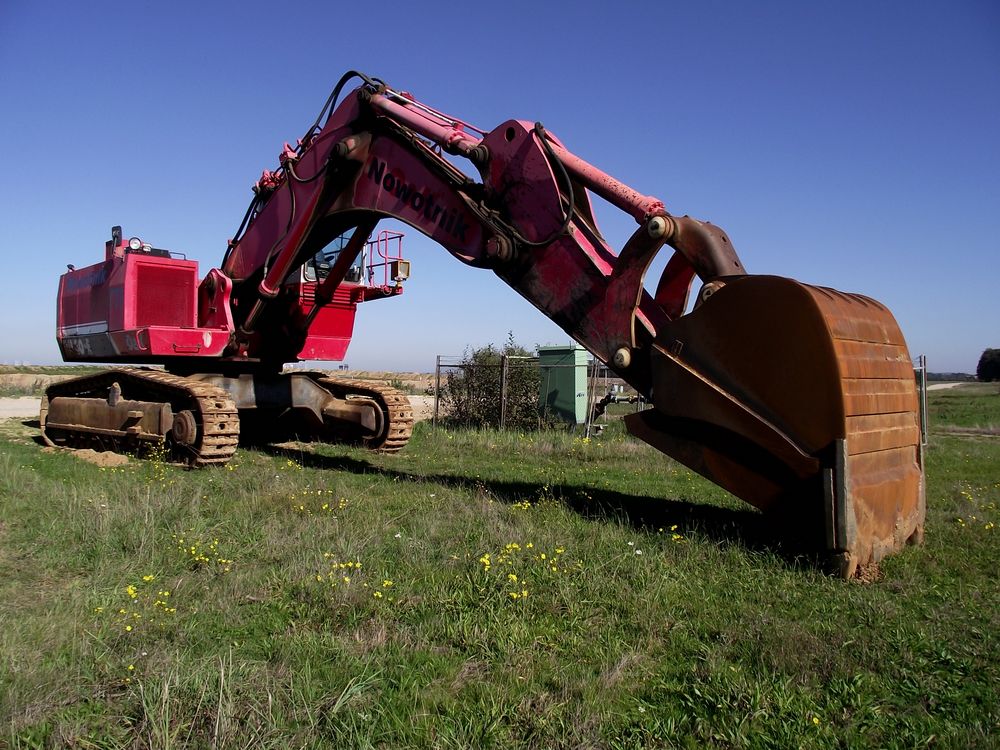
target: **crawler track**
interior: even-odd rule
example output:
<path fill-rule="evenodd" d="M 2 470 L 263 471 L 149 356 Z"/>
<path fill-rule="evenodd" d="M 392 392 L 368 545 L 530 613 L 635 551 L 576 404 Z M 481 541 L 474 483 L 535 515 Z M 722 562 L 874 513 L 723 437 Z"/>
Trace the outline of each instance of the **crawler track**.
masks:
<path fill-rule="evenodd" d="M 121 452 L 138 448 L 140 442 L 126 437 L 104 434 L 89 429 L 86 424 L 49 430 L 46 423 L 50 402 L 59 397 L 89 398 L 106 400 L 113 384 L 119 384 L 123 399 L 168 403 L 175 411 L 190 410 L 194 416 L 197 428 L 197 438 L 189 445 L 183 446 L 181 455 L 193 466 L 218 465 L 227 463 L 237 449 L 239 438 L 239 416 L 234 402 L 222 388 L 162 371 L 142 369 L 119 369 L 53 384 L 47 390 L 41 404 L 40 419 L 42 434 L 47 443 L 54 446 L 79 447 L 96 446 Z"/>
<path fill-rule="evenodd" d="M 376 437 L 364 439 L 364 445 L 372 450 L 384 453 L 395 453 L 400 451 L 408 442 L 412 434 L 414 419 L 412 407 L 407 396 L 392 387 L 365 380 L 349 380 L 332 377 L 320 377 L 315 380 L 333 395 L 342 398 L 353 396 L 360 396 L 371 399 L 377 403 L 383 413 L 383 428 Z"/>

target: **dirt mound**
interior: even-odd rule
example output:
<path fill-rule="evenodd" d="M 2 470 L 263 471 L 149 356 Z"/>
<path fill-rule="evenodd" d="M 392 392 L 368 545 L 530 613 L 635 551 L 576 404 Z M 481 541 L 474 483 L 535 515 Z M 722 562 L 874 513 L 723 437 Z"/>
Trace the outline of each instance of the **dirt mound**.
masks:
<path fill-rule="evenodd" d="M 104 467 L 120 466 L 129 463 L 129 458 L 124 455 L 111 452 L 100 452 L 90 449 L 82 449 L 84 450 L 74 451 L 74 455 L 79 459 Z"/>
<path fill-rule="evenodd" d="M 129 463 L 129 457 L 109 451 L 103 452 L 96 451 L 92 449 L 68 449 L 60 448 L 46 447 L 41 450 L 44 452 L 67 451 L 72 455 L 80 459 L 102 467 L 112 467 L 124 465 Z"/>
<path fill-rule="evenodd" d="M 407 372 L 377 371 L 351 370 L 326 370 L 330 376 L 351 379 L 370 380 L 377 381 L 411 394 L 423 394 L 432 393 L 435 379 L 434 373 Z"/>

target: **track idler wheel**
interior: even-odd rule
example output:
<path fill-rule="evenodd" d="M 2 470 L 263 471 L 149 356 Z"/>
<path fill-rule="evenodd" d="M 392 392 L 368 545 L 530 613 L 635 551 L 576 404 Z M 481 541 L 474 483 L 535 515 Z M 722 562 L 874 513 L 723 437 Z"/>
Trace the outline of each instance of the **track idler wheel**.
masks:
<path fill-rule="evenodd" d="M 173 416 L 172 425 L 169 436 L 174 443 L 179 446 L 193 446 L 197 440 L 197 423 L 193 414 L 190 410 L 185 409 L 174 414 Z"/>

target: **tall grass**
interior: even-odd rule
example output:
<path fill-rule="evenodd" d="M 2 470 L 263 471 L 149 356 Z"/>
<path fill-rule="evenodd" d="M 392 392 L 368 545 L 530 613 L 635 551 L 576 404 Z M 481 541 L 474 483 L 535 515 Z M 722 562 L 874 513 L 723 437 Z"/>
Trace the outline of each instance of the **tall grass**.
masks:
<path fill-rule="evenodd" d="M 0 425 L 0 741 L 14 747 L 722 747 L 988 747 L 1000 732 L 997 592 L 1000 446 L 995 439 L 934 436 L 928 457 L 927 543 L 883 562 L 880 579 L 866 585 L 830 579 L 784 552 L 757 513 L 650 449 L 629 440 L 614 427 L 589 442 L 568 433 L 435 432 L 420 424 L 408 450 L 397 456 L 375 456 L 356 449 L 293 445 L 239 454 L 222 470 L 187 471 L 154 458 L 105 469 L 34 444 L 31 429 L 11 420 Z"/>

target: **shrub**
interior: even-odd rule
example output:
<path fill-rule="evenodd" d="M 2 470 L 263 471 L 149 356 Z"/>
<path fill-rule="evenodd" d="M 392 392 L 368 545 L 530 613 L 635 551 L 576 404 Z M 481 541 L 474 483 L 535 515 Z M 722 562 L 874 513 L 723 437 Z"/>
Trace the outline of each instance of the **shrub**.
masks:
<path fill-rule="evenodd" d="M 448 372 L 442 395 L 449 412 L 449 422 L 458 426 L 484 427 L 489 426 L 520 430 L 538 429 L 540 374 L 533 354 L 513 341 L 513 335 L 509 334 L 507 342 L 501 349 L 492 344 L 478 349 L 465 351 L 459 369 Z M 506 406 L 503 422 L 501 426 L 502 390 L 506 391 Z M 504 373 L 506 384 L 503 388 Z"/>

